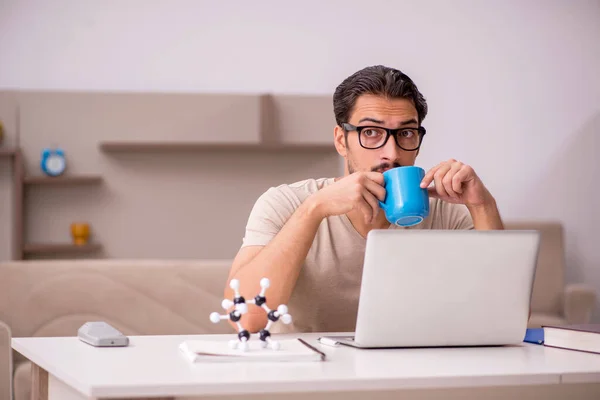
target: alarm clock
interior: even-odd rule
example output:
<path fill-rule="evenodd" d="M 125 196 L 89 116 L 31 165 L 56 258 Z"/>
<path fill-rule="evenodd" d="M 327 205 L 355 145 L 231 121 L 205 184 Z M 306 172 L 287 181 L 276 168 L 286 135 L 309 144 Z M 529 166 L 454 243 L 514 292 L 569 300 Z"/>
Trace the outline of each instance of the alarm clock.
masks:
<path fill-rule="evenodd" d="M 41 168 L 44 173 L 49 176 L 58 176 L 64 173 L 66 166 L 66 161 L 63 149 L 54 149 L 52 150 L 47 148 L 42 151 L 41 162 Z"/>

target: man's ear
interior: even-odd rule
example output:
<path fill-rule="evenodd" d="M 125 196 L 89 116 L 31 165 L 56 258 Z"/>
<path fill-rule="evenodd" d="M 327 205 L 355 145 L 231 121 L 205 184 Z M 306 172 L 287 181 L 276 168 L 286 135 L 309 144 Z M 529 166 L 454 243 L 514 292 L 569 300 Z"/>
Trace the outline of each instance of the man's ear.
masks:
<path fill-rule="evenodd" d="M 336 125 L 334 129 L 334 144 L 339 155 L 340 154 L 342 157 L 346 157 L 347 153 L 346 138 L 344 130 L 338 125 Z"/>

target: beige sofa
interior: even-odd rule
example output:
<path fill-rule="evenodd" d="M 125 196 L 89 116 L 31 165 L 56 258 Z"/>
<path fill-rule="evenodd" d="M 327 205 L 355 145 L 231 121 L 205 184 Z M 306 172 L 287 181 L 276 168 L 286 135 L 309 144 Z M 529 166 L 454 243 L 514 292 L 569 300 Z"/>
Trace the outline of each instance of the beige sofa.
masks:
<path fill-rule="evenodd" d="M 560 325 L 574 323 L 586 323 L 590 321 L 596 303 L 597 293 L 591 286 L 581 283 L 565 284 L 565 271 L 566 267 L 565 252 L 565 238 L 563 226 L 559 222 L 545 221 L 541 222 L 531 221 L 507 221 L 504 228 L 514 230 L 531 229 L 538 230 L 541 234 L 541 240 L 531 307 L 532 311 L 529 326 L 533 328 L 545 325 Z"/>
<path fill-rule="evenodd" d="M 0 263 L 0 320 L 6 323 L 0 325 L 0 399 L 9 399 L 12 383 L 16 400 L 29 400 L 30 364 L 10 349 L 10 331 L 15 337 L 32 336 L 73 336 L 84 322 L 95 320 L 107 321 L 128 335 L 155 334 L 228 333 L 233 332 L 227 323 L 212 324 L 208 317 L 211 311 L 219 311 L 230 264 L 230 260 L 197 261 L 120 260 L 37 261 Z M 595 301 L 595 291 L 581 285 L 564 285 L 563 231 L 558 223 L 507 223 L 507 229 L 539 229 L 542 233 L 542 244 L 534 288 L 530 326 L 535 327 L 544 324 L 583 323 L 589 321 Z"/>
<path fill-rule="evenodd" d="M 10 348 L 10 333 L 14 337 L 45 336 L 74 336 L 81 325 L 88 321 L 105 320 L 127 335 L 164 334 L 230 333 L 233 329 L 224 321 L 217 325 L 209 321 L 209 314 L 213 311 L 221 311 L 221 304 L 230 264 L 227 260 L 201 261 L 110 260 L 28 261 L 0 263 L 0 318 L 5 324 L 0 325 L 0 399 L 10 399 L 11 382 L 15 400 L 25 400 L 30 398 L 30 364 Z"/>

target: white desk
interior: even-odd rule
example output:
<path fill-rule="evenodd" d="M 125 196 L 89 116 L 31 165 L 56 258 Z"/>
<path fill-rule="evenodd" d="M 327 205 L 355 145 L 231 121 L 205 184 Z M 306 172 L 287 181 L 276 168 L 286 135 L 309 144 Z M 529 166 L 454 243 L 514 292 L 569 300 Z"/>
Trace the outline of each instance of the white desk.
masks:
<path fill-rule="evenodd" d="M 95 348 L 80 341 L 75 337 L 51 338 L 12 338 L 12 347 L 34 363 L 34 399 L 65 400 L 107 398 L 200 398 L 239 395 L 240 399 L 278 397 L 285 393 L 287 399 L 326 397 L 330 399 L 398 398 L 398 392 L 409 397 L 444 399 L 463 398 L 525 398 L 531 396 L 547 399 L 564 398 L 600 398 L 600 355 L 548 348 L 533 344 L 511 347 L 421 349 L 361 350 L 345 347 L 330 348 L 317 343 L 318 334 L 300 335 L 327 354 L 328 360 L 324 362 L 274 363 L 191 363 L 178 351 L 178 345 L 184 340 L 199 336 L 131 336 L 129 348 Z M 204 338 L 230 340 L 232 335 L 208 335 Z"/>

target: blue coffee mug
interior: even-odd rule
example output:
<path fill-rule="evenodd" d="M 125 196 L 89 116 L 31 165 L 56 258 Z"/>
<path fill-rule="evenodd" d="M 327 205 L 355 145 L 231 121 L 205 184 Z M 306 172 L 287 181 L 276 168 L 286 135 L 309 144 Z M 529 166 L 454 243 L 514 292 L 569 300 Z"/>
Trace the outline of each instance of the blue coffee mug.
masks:
<path fill-rule="evenodd" d="M 400 226 L 411 226 L 421 223 L 429 214 L 429 196 L 426 188 L 421 188 L 420 185 L 425 173 L 422 168 L 414 166 L 404 166 L 395 168 L 388 170 L 383 173 L 386 192 L 386 197 L 383 202 L 379 201 L 380 207 L 384 210 L 387 220 L 391 223 Z"/>

